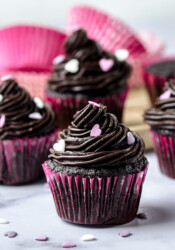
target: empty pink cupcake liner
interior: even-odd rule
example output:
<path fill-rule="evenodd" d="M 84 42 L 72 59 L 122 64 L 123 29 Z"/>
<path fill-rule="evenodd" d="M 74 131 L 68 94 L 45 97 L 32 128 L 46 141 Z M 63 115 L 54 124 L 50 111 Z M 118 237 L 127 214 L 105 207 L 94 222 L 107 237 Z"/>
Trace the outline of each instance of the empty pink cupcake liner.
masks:
<path fill-rule="evenodd" d="M 0 182 L 10 185 L 15 184 L 22 184 L 33 181 L 37 179 L 43 175 L 42 166 L 41 168 L 42 162 L 46 160 L 48 156 L 49 150 L 57 139 L 58 135 L 58 130 L 56 130 L 49 135 L 41 137 L 16 139 L 8 140 L 0 140 Z"/>
<path fill-rule="evenodd" d="M 47 92 L 45 92 L 45 101 L 49 103 L 53 108 L 57 115 L 57 123 L 60 129 L 65 128 L 70 124 L 70 123 L 73 119 L 73 116 L 76 112 L 77 111 L 82 109 L 87 104 L 89 100 L 93 101 L 97 103 L 101 103 L 107 106 L 108 108 L 108 112 L 116 115 L 119 121 L 121 121 L 122 117 L 123 109 L 125 100 L 128 92 L 128 88 L 126 88 L 123 92 L 116 94 L 104 97 L 99 97 L 87 99 L 88 98 L 64 97 L 56 95 L 52 95 Z"/>
<path fill-rule="evenodd" d="M 11 70 L 34 71 L 42 72 L 45 71 L 50 71 L 52 66 L 52 62 L 55 57 L 60 54 L 64 54 L 63 47 L 63 43 L 66 37 L 66 35 L 58 30 L 51 29 L 46 27 L 42 27 L 29 25 L 16 25 L 18 26 L 13 26 L 1 29 L 0 32 L 0 52 L 1 56 L 0 59 L 0 70 Z"/>
<path fill-rule="evenodd" d="M 153 143 L 154 149 L 158 159 L 160 169 L 163 174 L 171 178 L 175 179 L 175 137 L 171 136 L 163 135 L 154 131 L 150 129 L 150 131 Z"/>
<path fill-rule="evenodd" d="M 43 99 L 44 97 L 44 91 L 46 87 L 47 82 L 50 75 L 49 73 L 42 73 L 30 72 L 10 71 L 4 71 L 0 72 L 0 78 L 6 75 L 10 75 L 15 79 L 16 79 L 20 86 L 26 89 L 30 94 L 33 97 L 37 96 Z"/>
<path fill-rule="evenodd" d="M 94 178 L 63 174 L 51 171 L 46 162 L 42 165 L 52 193 L 58 215 L 63 219 L 70 222 L 80 224 L 98 225 L 107 224 L 122 224 L 127 223 L 134 219 L 137 213 L 141 195 L 143 183 L 145 179 L 147 171 L 147 166 L 141 171 L 139 173 L 120 176 L 108 177 L 94 177 Z"/>

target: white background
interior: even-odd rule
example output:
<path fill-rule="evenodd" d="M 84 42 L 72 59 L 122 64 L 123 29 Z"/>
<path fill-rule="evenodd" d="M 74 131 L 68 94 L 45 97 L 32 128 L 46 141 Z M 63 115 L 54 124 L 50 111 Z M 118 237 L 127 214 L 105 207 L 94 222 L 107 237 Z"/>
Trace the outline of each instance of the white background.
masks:
<path fill-rule="evenodd" d="M 65 27 L 68 10 L 72 5 L 79 3 L 92 5 L 100 8 L 110 13 L 119 17 L 127 23 L 132 27 L 136 29 L 146 29 L 156 33 L 166 41 L 167 47 L 167 53 L 175 53 L 175 0 L 85 0 L 17 0 L 0 0 L 0 27 L 1 27 L 16 23 L 25 23 L 40 24 L 63 29 Z"/>

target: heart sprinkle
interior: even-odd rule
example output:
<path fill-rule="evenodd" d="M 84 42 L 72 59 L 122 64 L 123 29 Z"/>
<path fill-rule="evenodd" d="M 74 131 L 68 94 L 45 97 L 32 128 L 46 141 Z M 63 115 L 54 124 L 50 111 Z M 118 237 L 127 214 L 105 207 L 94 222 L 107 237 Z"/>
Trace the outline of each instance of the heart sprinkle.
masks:
<path fill-rule="evenodd" d="M 92 101 L 88 101 L 88 103 L 94 106 L 99 107 L 101 106 L 97 103 Z"/>
<path fill-rule="evenodd" d="M 126 59 L 127 59 L 129 55 L 129 51 L 125 49 L 118 49 L 115 53 L 115 55 L 119 62 L 120 61 L 123 62 L 121 61 L 126 61 Z"/>
<path fill-rule="evenodd" d="M 99 65 L 100 67 L 103 72 L 107 72 L 113 67 L 114 63 L 115 62 L 111 59 L 102 58 L 101 60 L 100 58 Z"/>
<path fill-rule="evenodd" d="M 97 136 L 101 135 L 102 131 L 100 128 L 99 124 L 95 124 L 92 129 L 90 133 L 90 136 Z"/>
<path fill-rule="evenodd" d="M 78 246 L 76 244 L 69 242 L 66 242 L 62 243 L 61 247 L 64 248 L 72 248 Z"/>
<path fill-rule="evenodd" d="M 122 237 L 128 237 L 132 235 L 129 231 L 120 231 L 122 232 L 118 232 L 118 235 Z"/>
<path fill-rule="evenodd" d="M 40 119 L 42 118 L 42 117 L 40 113 L 36 112 L 29 114 L 29 116 L 28 117 L 32 119 L 37 119 L 35 120 Z"/>
<path fill-rule="evenodd" d="M 65 141 L 62 139 L 61 138 L 58 142 L 53 145 L 53 149 L 57 152 L 59 153 L 60 152 L 65 152 Z"/>
<path fill-rule="evenodd" d="M 53 64 L 56 65 L 64 61 L 65 60 L 65 56 L 63 55 L 59 55 L 53 59 Z"/>
<path fill-rule="evenodd" d="M 38 97 L 34 97 L 33 100 L 34 101 L 36 106 L 40 109 L 43 109 L 44 107 L 44 102 Z"/>
<path fill-rule="evenodd" d="M 12 79 L 12 75 L 8 74 L 10 75 L 6 75 L 2 77 L 1 76 L 1 81 L 4 81 Z"/>
<path fill-rule="evenodd" d="M 9 224 L 9 221 L 3 218 L 0 218 L 0 224 Z"/>
<path fill-rule="evenodd" d="M 76 59 L 72 59 L 66 63 L 64 67 L 64 69 L 68 72 L 73 73 L 77 73 L 79 70 L 79 61 Z"/>
<path fill-rule="evenodd" d="M 4 95 L 0 94 L 0 102 L 4 101 L 3 100 L 3 96 Z"/>
<path fill-rule="evenodd" d="M 5 124 L 5 121 L 6 119 L 4 114 L 2 114 L 0 120 L 0 128 L 3 128 Z"/>
<path fill-rule="evenodd" d="M 96 240 L 95 236 L 91 234 L 86 234 L 82 236 L 81 239 L 83 241 L 91 241 Z"/>
<path fill-rule="evenodd" d="M 144 213 L 138 213 L 136 217 L 139 219 L 143 219 L 143 220 L 147 219 L 147 215 Z"/>
<path fill-rule="evenodd" d="M 4 237 L 5 236 L 9 238 L 13 238 L 17 236 L 17 232 L 11 231 L 4 233 Z"/>
<path fill-rule="evenodd" d="M 127 135 L 127 144 L 130 145 L 134 143 L 135 142 L 135 138 L 131 132 L 128 132 Z"/>
<path fill-rule="evenodd" d="M 162 94 L 161 94 L 159 98 L 162 100 L 170 98 L 171 94 L 171 92 L 172 91 L 168 90 L 167 91 Z"/>
<path fill-rule="evenodd" d="M 48 241 L 48 237 L 46 235 L 42 235 L 37 237 L 34 239 L 37 241 Z"/>

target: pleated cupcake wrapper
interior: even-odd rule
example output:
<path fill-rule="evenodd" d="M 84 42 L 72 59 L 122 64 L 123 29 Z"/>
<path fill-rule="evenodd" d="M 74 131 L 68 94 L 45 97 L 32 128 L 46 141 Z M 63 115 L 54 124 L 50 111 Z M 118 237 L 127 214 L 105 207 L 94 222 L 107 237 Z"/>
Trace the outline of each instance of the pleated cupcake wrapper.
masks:
<path fill-rule="evenodd" d="M 50 75 L 49 73 L 42 73 L 30 72 L 10 71 L 4 71 L 0 72 L 0 78 L 6 75 L 10 75 L 15 79 L 16 79 L 20 86 L 24 87 L 30 94 L 33 97 L 39 97 L 43 99 L 44 97 L 44 91 L 46 87 L 47 82 Z M 0 83 L 1 85 L 1 81 Z"/>
<path fill-rule="evenodd" d="M 17 139 L 9 140 L 0 140 L 0 182 L 10 185 L 15 184 L 21 184 L 33 181 L 37 179 L 42 176 L 43 172 L 41 166 L 43 162 L 48 158 L 49 150 L 53 145 L 56 141 L 58 136 L 58 130 L 56 130 L 49 135 L 41 137 Z"/>
<path fill-rule="evenodd" d="M 128 59 L 132 66 L 132 74 L 128 82 L 130 87 L 139 86 L 144 83 L 141 72 L 142 66 L 146 58 L 152 58 L 158 55 L 162 54 L 164 47 L 164 42 L 159 38 L 153 34 L 143 31 L 139 32 L 135 32 L 129 27 L 120 20 L 90 7 L 77 5 L 70 9 L 68 17 L 68 22 L 67 31 L 69 35 L 73 30 L 82 27 L 86 29 L 89 37 L 96 40 L 101 44 L 104 49 L 111 51 L 115 53 L 117 49 L 127 49 L 130 55 Z"/>
<path fill-rule="evenodd" d="M 29 71 L 33 70 L 38 71 L 50 70 L 52 66 L 52 62 L 55 57 L 60 54 L 64 54 L 63 47 L 63 43 L 66 37 L 66 35 L 58 30 L 42 27 L 37 26 L 21 25 L 13 26 L 6 28 L 0 30 L 0 69 L 7 70 L 22 70 Z"/>
<path fill-rule="evenodd" d="M 142 190 L 143 183 L 147 172 L 147 165 L 142 172 L 120 176 L 108 177 L 95 177 L 93 178 L 62 174 L 51 171 L 46 162 L 42 165 L 52 193 L 58 215 L 63 219 L 70 222 L 81 224 L 97 225 L 100 224 L 124 224 L 134 219 L 136 215 L 138 208 Z"/>
<path fill-rule="evenodd" d="M 152 138 L 154 149 L 158 159 L 160 169 L 163 174 L 171 178 L 175 179 L 175 137 L 171 136 L 168 136 L 157 133 L 154 131 L 150 129 L 150 133 Z"/>
<path fill-rule="evenodd" d="M 159 55 L 154 58 L 150 58 L 146 60 L 142 66 L 142 77 L 143 79 L 149 94 L 152 104 L 154 105 L 155 102 L 157 97 L 159 97 L 163 92 L 163 91 L 166 81 L 170 80 L 169 79 L 163 76 L 158 76 L 151 72 L 149 72 L 145 69 L 153 64 L 161 62 L 165 62 L 170 60 L 175 60 L 175 56 L 161 56 Z M 174 78 L 175 80 L 175 74 L 174 77 L 172 75 L 171 79 Z"/>
<path fill-rule="evenodd" d="M 87 104 L 89 100 L 93 101 L 97 103 L 101 103 L 107 106 L 109 114 L 110 113 L 114 113 L 121 122 L 124 103 L 128 92 L 128 88 L 127 88 L 122 92 L 117 94 L 111 95 L 105 96 L 107 97 L 103 97 L 89 98 L 91 99 L 85 98 L 67 97 L 63 97 L 56 95 L 49 94 L 46 90 L 45 95 L 45 101 L 49 103 L 53 108 L 55 111 L 57 115 L 57 123 L 59 128 L 66 128 L 70 123 L 73 119 L 73 115 L 78 111 L 82 109 Z"/>

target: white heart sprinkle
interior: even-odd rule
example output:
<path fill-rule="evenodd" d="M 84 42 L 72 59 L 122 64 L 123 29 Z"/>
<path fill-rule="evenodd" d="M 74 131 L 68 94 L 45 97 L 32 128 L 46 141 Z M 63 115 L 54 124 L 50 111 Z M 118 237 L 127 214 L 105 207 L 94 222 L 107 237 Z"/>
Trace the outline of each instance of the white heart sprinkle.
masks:
<path fill-rule="evenodd" d="M 0 94 L 0 101 L 1 103 L 3 99 L 3 95 L 1 94 Z"/>
<path fill-rule="evenodd" d="M 38 108 L 41 109 L 45 108 L 44 107 L 44 102 L 38 97 L 34 97 L 33 100 Z"/>
<path fill-rule="evenodd" d="M 53 59 L 53 64 L 56 65 L 64 61 L 65 60 L 65 56 L 63 55 L 59 55 Z"/>
<path fill-rule="evenodd" d="M 91 234 L 86 234 L 82 236 L 81 239 L 83 241 L 91 241 L 96 240 L 95 236 Z"/>
<path fill-rule="evenodd" d="M 7 219 L 1 218 L 0 219 L 0 224 L 9 224 L 9 221 L 5 220 Z"/>
<path fill-rule="evenodd" d="M 66 63 L 64 67 L 64 69 L 68 72 L 73 73 L 77 73 L 79 69 L 79 61 L 76 59 L 72 59 Z"/>
<path fill-rule="evenodd" d="M 129 51 L 125 49 L 118 49 L 115 53 L 115 55 L 119 61 L 126 61 L 126 59 L 127 59 L 129 55 Z"/>
<path fill-rule="evenodd" d="M 8 74 L 10 75 L 6 75 L 2 77 L 1 76 L 1 81 L 4 81 L 12 79 L 12 75 Z"/>
<path fill-rule="evenodd" d="M 32 119 L 37 119 L 35 120 L 40 119 L 42 118 L 42 117 L 40 113 L 36 112 L 29 114 L 29 116 L 28 117 Z"/>
<path fill-rule="evenodd" d="M 53 149 L 57 152 L 65 152 L 65 141 L 62 139 L 61 138 L 58 142 L 53 145 Z"/>

